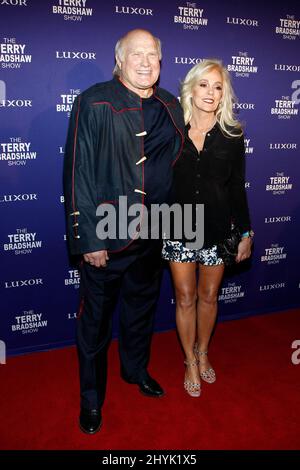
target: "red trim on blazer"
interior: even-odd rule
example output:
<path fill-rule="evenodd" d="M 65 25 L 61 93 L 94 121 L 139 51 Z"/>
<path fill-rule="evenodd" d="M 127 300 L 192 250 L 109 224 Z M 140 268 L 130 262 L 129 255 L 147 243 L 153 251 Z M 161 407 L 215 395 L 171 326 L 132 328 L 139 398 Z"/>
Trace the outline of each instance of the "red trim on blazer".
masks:
<path fill-rule="evenodd" d="M 99 205 L 112 203 L 113 204 L 117 203 L 119 201 L 117 200 L 108 200 L 104 201 L 100 203 L 99 204 Z"/>
<path fill-rule="evenodd" d="M 78 100 L 78 108 L 76 116 L 76 122 L 74 134 L 73 156 L 72 177 L 72 199 L 73 211 L 76 212 L 77 210 L 75 204 L 75 168 L 76 150 L 77 138 L 78 126 L 80 107 L 80 102 L 81 98 L 79 95 Z M 78 230 L 77 227 L 74 227 L 75 236 L 79 235 L 78 234 Z M 74 215 L 74 222 L 77 223 L 77 217 L 78 216 Z"/>
<path fill-rule="evenodd" d="M 138 233 L 137 231 L 136 235 L 128 244 L 121 248 L 116 250 L 107 250 L 109 254 L 110 253 L 118 253 L 123 251 L 129 247 L 138 237 Z M 144 128 L 144 118 L 142 110 L 142 98 L 140 97 L 141 104 L 141 108 L 136 108 L 141 111 L 142 115 L 142 133 L 145 129 Z M 142 189 L 144 192 L 144 160 L 142 163 Z M 141 155 L 144 155 L 144 136 L 142 136 L 141 141 Z M 141 221 L 142 223 L 144 208 L 144 199 L 145 195 L 143 193 L 142 198 L 142 206 Z M 139 226 L 141 225 L 140 223 Z"/>
<path fill-rule="evenodd" d="M 142 109 L 140 108 L 124 108 L 118 111 L 118 110 L 114 108 L 112 104 L 110 102 L 102 101 L 100 102 L 93 102 L 92 105 L 96 105 L 105 104 L 109 105 L 111 107 L 112 111 L 118 114 L 128 111 L 139 111 Z"/>
<path fill-rule="evenodd" d="M 85 301 L 84 297 L 82 297 L 80 302 L 78 310 L 76 319 L 79 320 L 83 313 L 84 305 L 84 301 Z"/>
<path fill-rule="evenodd" d="M 179 133 L 181 137 L 181 145 L 177 155 L 173 163 L 172 162 L 172 166 L 174 166 L 180 155 L 181 154 L 184 142 L 184 137 L 182 133 L 178 127 L 177 127 L 171 114 L 168 109 L 168 105 L 162 99 L 155 95 L 154 96 L 155 98 L 165 105 L 166 108 L 173 123 L 175 127 Z M 174 99 L 173 100 L 174 102 Z"/>

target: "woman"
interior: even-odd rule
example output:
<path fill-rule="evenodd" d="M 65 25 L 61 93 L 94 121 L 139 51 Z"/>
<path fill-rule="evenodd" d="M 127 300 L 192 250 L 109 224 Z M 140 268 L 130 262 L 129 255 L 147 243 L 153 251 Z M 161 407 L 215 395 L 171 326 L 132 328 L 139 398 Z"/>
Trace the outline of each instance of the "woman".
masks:
<path fill-rule="evenodd" d="M 180 339 L 185 355 L 185 369 L 184 388 L 191 397 L 201 396 L 201 379 L 212 384 L 216 379 L 216 374 L 209 361 L 207 353 L 210 339 L 217 315 L 217 295 L 224 271 L 224 264 L 218 253 L 217 244 L 223 241 L 230 233 L 232 221 L 238 227 L 243 235 L 238 247 L 236 262 L 242 261 L 250 256 L 252 235 L 245 189 L 244 170 L 244 140 L 241 126 L 234 116 L 233 111 L 234 96 L 228 72 L 219 60 L 204 60 L 190 70 L 182 84 L 181 99 L 186 127 L 186 137 L 183 152 L 174 169 L 174 180 L 175 202 L 182 204 L 193 204 L 193 210 L 196 211 L 196 204 L 204 204 L 204 244 L 201 250 L 192 250 L 186 247 L 184 237 L 181 241 L 164 240 L 162 257 L 169 261 L 176 294 L 176 322 Z M 199 266 L 199 281 L 197 281 L 196 270 Z"/>

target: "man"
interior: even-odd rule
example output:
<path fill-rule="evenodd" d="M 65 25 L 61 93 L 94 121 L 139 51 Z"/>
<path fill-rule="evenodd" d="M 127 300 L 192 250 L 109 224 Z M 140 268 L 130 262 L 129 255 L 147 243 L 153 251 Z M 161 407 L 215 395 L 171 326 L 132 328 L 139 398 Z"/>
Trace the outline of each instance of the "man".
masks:
<path fill-rule="evenodd" d="M 65 155 L 64 180 L 69 242 L 71 254 L 83 255 L 80 268 L 81 280 L 81 297 L 77 323 L 77 346 L 79 359 L 81 402 L 79 423 L 82 431 L 91 434 L 98 431 L 102 423 L 101 410 L 104 401 L 107 376 L 107 352 L 111 336 L 113 308 L 121 291 L 121 303 L 119 337 L 119 348 L 122 378 L 129 383 L 137 385 L 143 394 L 150 397 L 160 397 L 165 393 L 160 386 L 147 372 L 154 314 L 159 292 L 161 268 L 160 241 L 139 239 L 139 223 L 134 237 L 121 237 L 112 233 L 105 239 L 96 228 L 100 219 L 96 214 L 97 208 L 104 204 L 113 204 L 116 210 L 116 220 L 119 220 L 119 196 L 127 196 L 128 206 L 139 202 L 148 207 L 153 203 L 165 203 L 169 195 L 172 181 L 172 166 L 181 153 L 184 124 L 181 108 L 176 98 L 166 91 L 155 86 L 159 76 L 161 53 L 160 41 L 146 30 L 132 30 L 117 42 L 115 51 L 116 64 L 112 81 L 94 85 L 76 98 L 71 116 Z"/>

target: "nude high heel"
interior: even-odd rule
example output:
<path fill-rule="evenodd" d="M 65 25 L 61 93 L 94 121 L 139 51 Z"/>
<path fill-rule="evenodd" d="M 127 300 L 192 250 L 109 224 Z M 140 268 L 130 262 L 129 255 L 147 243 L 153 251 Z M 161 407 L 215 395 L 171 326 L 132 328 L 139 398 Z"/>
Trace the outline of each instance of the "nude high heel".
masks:
<path fill-rule="evenodd" d="M 188 394 L 192 397 L 200 397 L 201 393 L 201 384 L 199 383 L 195 383 L 185 378 L 184 383 L 184 388 Z M 198 367 L 198 360 L 190 361 L 185 360 L 184 363 L 186 366 L 193 367 Z"/>
<path fill-rule="evenodd" d="M 213 368 L 211 367 L 206 370 L 202 372 L 200 372 L 200 375 L 201 379 L 208 383 L 212 384 L 213 383 L 216 381 L 216 374 Z M 194 351 L 195 355 L 200 359 L 200 356 L 207 356 L 208 352 L 209 351 L 200 351 L 198 350 L 198 346 L 199 345 L 195 344 Z"/>

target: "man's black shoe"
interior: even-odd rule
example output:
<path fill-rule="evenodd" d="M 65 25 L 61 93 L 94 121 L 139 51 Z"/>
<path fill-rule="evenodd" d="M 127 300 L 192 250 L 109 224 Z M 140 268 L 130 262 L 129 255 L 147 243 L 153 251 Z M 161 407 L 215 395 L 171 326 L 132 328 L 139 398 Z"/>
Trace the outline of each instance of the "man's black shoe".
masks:
<path fill-rule="evenodd" d="M 100 428 L 102 424 L 102 420 L 101 411 L 96 409 L 89 410 L 87 409 L 81 408 L 79 422 L 80 429 L 85 433 L 90 434 L 95 434 Z"/>
<path fill-rule="evenodd" d="M 146 396 L 158 398 L 164 396 L 165 394 L 164 390 L 161 387 L 154 379 L 149 376 L 149 377 L 142 381 L 138 383 L 139 388 L 141 393 Z"/>

